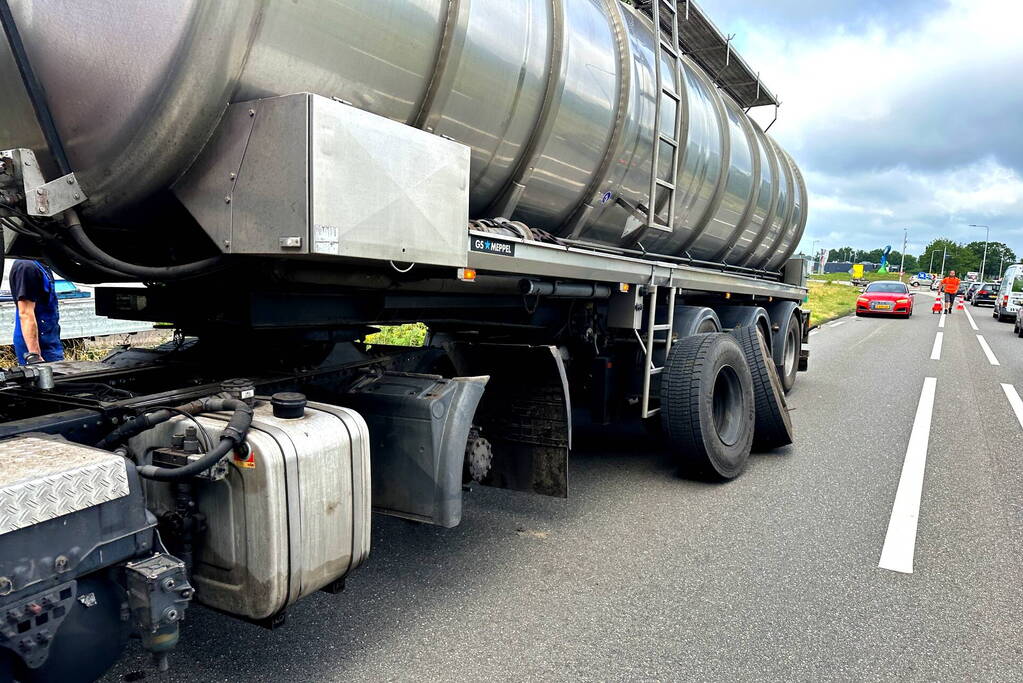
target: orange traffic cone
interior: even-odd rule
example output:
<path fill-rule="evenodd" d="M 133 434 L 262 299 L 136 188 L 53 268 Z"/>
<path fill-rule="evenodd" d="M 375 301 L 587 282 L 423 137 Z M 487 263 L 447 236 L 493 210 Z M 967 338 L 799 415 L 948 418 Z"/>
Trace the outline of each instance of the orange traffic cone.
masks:
<path fill-rule="evenodd" d="M 956 301 L 956 310 L 964 310 L 964 304 L 962 298 L 957 298 Z"/>
<path fill-rule="evenodd" d="M 940 296 L 936 298 L 934 303 L 932 307 L 932 313 L 941 313 L 943 310 L 942 300 Z"/>

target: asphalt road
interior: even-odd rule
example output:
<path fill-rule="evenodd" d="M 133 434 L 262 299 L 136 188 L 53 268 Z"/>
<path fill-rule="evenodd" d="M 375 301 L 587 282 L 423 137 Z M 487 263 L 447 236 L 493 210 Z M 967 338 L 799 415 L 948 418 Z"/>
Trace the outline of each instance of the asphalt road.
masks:
<path fill-rule="evenodd" d="M 372 556 L 340 596 L 318 594 L 292 608 L 286 626 L 272 633 L 196 607 L 191 609 L 169 674 L 156 674 L 136 644 L 106 680 L 171 681 L 260 681 L 610 679 L 779 680 L 1022 680 L 1023 642 L 1020 638 L 1023 489 L 1019 444 L 1023 428 L 1001 384 L 1023 393 L 1023 341 L 991 318 L 989 308 L 970 309 L 977 331 L 963 310 L 948 316 L 941 329 L 928 294 L 919 294 L 917 312 L 910 320 L 844 318 L 811 334 L 811 372 L 802 374 L 790 398 L 798 444 L 753 458 L 742 478 L 724 485 L 708 485 L 676 477 L 669 454 L 654 452 L 647 438 L 627 432 L 581 440 L 571 462 L 571 499 L 564 501 L 478 488 L 467 495 L 462 525 L 448 531 L 375 516 Z M 999 365 L 992 365 L 977 337 L 983 336 Z M 931 359 L 936 333 L 942 332 L 940 357 Z"/>

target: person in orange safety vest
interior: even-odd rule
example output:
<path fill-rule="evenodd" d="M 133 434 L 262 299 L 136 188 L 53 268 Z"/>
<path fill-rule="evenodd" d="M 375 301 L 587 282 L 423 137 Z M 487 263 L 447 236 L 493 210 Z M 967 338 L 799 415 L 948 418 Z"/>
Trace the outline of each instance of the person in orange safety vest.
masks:
<path fill-rule="evenodd" d="M 954 270 L 950 270 L 948 276 L 942 279 L 940 283 L 941 291 L 944 291 L 946 313 L 951 315 L 953 306 L 960 286 L 960 280 L 956 275 Z"/>

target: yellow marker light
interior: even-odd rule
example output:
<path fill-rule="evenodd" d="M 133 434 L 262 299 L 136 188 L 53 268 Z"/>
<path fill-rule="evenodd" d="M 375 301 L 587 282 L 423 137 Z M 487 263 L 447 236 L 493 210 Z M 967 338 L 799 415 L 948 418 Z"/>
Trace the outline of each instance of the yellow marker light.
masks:
<path fill-rule="evenodd" d="M 622 293 L 627 293 L 629 292 L 631 287 L 629 283 L 620 283 L 619 286 L 619 291 Z"/>
<path fill-rule="evenodd" d="M 459 280 L 470 282 L 475 281 L 477 275 L 477 271 L 472 268 L 458 268 L 458 272 L 457 276 Z"/>

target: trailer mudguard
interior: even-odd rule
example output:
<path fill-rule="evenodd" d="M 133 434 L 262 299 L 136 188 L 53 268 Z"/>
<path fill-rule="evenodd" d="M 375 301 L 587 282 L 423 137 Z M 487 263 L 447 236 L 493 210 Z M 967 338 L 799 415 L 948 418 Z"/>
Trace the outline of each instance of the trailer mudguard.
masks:
<path fill-rule="evenodd" d="M 571 409 L 568 384 L 563 359 L 557 347 L 503 344 L 451 342 L 446 347 L 458 374 L 470 376 L 486 375 L 490 377 L 473 423 L 491 444 L 493 451 L 490 471 L 480 481 L 485 485 L 558 497 L 568 497 L 567 464 L 571 441 Z"/>
<path fill-rule="evenodd" d="M 753 326 L 759 326 L 762 332 L 769 351 L 773 349 L 773 337 L 771 319 L 766 310 L 759 306 L 728 306 L 717 309 L 722 328 L 730 330 L 735 328 Z"/>

